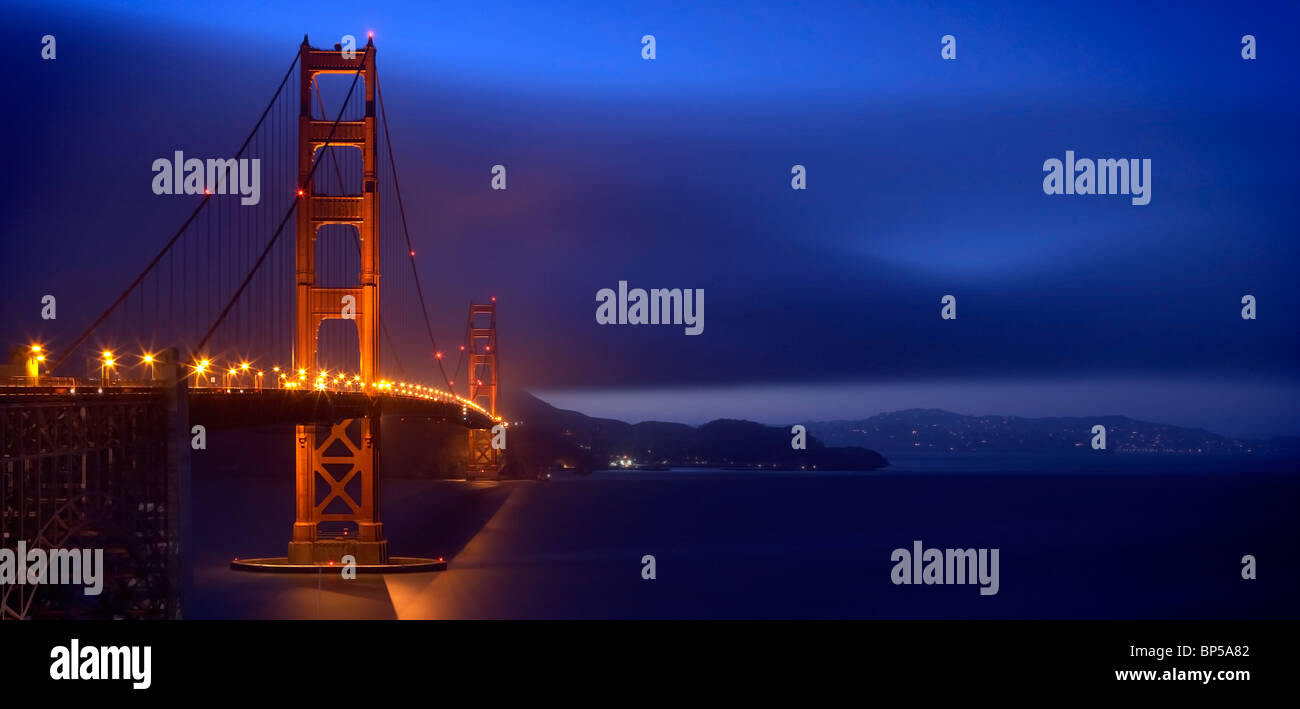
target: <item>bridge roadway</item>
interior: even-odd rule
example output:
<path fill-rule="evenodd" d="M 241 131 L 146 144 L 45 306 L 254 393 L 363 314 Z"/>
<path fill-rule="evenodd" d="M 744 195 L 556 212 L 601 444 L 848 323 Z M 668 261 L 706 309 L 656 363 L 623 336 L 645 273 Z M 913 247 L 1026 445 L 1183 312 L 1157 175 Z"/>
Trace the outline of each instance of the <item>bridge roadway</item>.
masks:
<path fill-rule="evenodd" d="M 325 424 L 351 418 L 394 415 L 456 424 L 471 429 L 489 429 L 494 422 L 483 412 L 455 401 L 391 392 L 375 393 L 304 389 L 232 389 L 199 387 L 188 389 L 189 420 L 211 429 L 230 429 L 278 423 Z M 160 398 L 164 392 L 160 387 L 138 386 L 117 386 L 105 388 L 102 392 L 95 386 L 0 386 L 0 401 L 35 405 L 102 402 L 106 399 L 132 400 Z"/>

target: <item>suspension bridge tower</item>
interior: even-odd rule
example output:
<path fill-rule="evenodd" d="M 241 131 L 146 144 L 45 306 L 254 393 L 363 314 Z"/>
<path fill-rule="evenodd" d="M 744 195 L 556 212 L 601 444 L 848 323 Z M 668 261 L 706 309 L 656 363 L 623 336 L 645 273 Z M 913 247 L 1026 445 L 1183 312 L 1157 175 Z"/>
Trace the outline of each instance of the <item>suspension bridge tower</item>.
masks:
<path fill-rule="evenodd" d="M 299 182 L 302 191 L 296 211 L 296 299 L 294 369 L 307 371 L 308 381 L 316 376 L 318 330 L 325 319 L 351 319 L 357 328 L 361 380 L 369 385 L 379 380 L 379 297 L 378 158 L 375 47 L 370 39 L 363 50 L 313 49 L 305 35 L 300 50 Z M 385 564 L 390 559 L 379 513 L 379 416 L 377 408 L 364 418 L 343 420 L 332 425 L 312 424 L 296 426 L 296 516 L 287 560 L 293 565 L 338 561 L 344 554 L 354 555 L 358 564 Z M 316 251 L 318 232 L 327 225 L 343 225 L 356 229 L 360 251 L 360 272 L 356 286 L 326 287 L 317 286 Z M 310 111 L 316 77 L 323 74 L 354 75 L 364 90 L 365 114 L 362 120 L 315 119 Z M 340 196 L 318 194 L 310 181 L 315 161 L 326 159 L 327 150 L 334 147 L 361 151 L 362 181 Z M 322 535 L 321 522 L 345 523 L 346 537 Z"/>
<path fill-rule="evenodd" d="M 493 419 L 497 414 L 498 374 L 499 375 L 495 311 L 496 305 L 494 297 L 491 302 L 483 304 L 470 303 L 467 347 L 468 355 L 468 399 L 486 410 Z M 488 429 L 469 429 L 468 434 L 468 449 L 466 475 L 468 479 L 498 479 L 503 462 L 501 451 L 492 446 L 493 431 Z"/>

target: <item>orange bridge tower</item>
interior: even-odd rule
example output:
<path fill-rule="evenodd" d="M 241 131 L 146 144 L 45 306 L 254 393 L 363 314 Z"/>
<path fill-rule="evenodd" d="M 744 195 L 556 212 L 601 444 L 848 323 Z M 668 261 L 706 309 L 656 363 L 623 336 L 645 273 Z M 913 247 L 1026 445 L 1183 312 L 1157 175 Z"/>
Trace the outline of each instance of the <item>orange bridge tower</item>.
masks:
<path fill-rule="evenodd" d="M 468 329 L 468 400 L 484 408 L 495 421 L 497 411 L 498 377 L 499 373 L 495 311 L 496 305 L 494 297 L 491 302 L 484 304 L 470 303 Z M 503 462 L 502 451 L 492 447 L 493 430 L 471 428 L 468 432 L 468 449 L 466 475 L 467 479 L 498 479 Z"/>
<path fill-rule="evenodd" d="M 325 319 L 351 319 L 358 330 L 360 378 L 368 387 L 379 380 L 379 255 L 376 90 L 375 46 L 370 39 L 363 50 L 324 50 L 311 47 L 305 36 L 300 49 L 299 183 L 302 193 L 296 211 L 296 299 L 294 369 L 307 372 L 308 382 L 316 376 L 318 332 Z M 354 555 L 358 564 L 385 564 L 390 559 L 379 513 L 379 416 L 376 408 L 371 415 L 330 425 L 312 424 L 296 426 L 296 515 L 287 557 L 291 565 L 336 561 L 346 554 Z M 327 225 L 344 225 L 355 229 L 360 249 L 360 273 L 356 286 L 319 287 L 316 278 L 316 242 L 319 231 Z M 318 74 L 357 75 L 357 89 L 364 89 L 365 111 L 363 120 L 337 121 L 324 115 L 318 120 L 311 115 L 313 85 Z M 361 151 L 362 184 L 344 188 L 346 195 L 320 195 L 309 181 L 315 161 L 326 159 L 327 146 Z M 321 532 L 321 522 L 344 523 L 347 534 L 330 538 Z"/>

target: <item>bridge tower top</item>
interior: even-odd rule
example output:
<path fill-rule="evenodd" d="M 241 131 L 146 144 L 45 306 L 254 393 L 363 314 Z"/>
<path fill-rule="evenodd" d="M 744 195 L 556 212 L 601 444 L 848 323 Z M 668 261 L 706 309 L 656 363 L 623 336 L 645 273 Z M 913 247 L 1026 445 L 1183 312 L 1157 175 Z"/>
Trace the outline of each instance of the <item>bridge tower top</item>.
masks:
<path fill-rule="evenodd" d="M 299 180 L 300 194 L 296 217 L 296 299 L 294 367 L 315 372 L 319 329 L 324 319 L 353 319 L 358 331 L 360 375 L 366 384 L 379 380 L 379 308 L 378 147 L 376 103 L 377 79 L 373 38 L 361 49 L 313 49 L 305 35 L 300 50 Z M 357 286 L 317 287 L 317 238 L 322 228 L 334 224 L 354 228 L 360 252 L 360 269 Z M 342 194 L 322 194 L 314 184 L 313 169 L 315 161 L 326 159 L 329 149 L 353 149 L 361 151 L 361 184 L 343 185 Z M 337 116 L 322 115 L 318 120 L 311 114 L 313 91 L 318 91 L 316 76 L 323 74 L 349 74 L 357 77 Z M 364 92 L 364 117 L 359 120 L 342 120 L 346 106 L 357 89 Z"/>
<path fill-rule="evenodd" d="M 491 303 L 478 304 L 470 303 L 467 347 L 469 355 L 468 383 L 469 391 L 468 399 L 486 409 L 490 415 L 495 416 L 497 411 L 498 369 L 498 356 L 496 330 L 496 304 L 494 299 Z"/>

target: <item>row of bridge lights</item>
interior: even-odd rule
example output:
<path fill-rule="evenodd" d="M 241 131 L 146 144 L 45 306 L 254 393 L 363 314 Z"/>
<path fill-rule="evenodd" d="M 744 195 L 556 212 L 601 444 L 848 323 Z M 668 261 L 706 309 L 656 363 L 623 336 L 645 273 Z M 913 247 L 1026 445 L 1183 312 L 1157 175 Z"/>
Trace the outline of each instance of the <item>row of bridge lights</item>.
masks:
<path fill-rule="evenodd" d="M 111 350 L 102 350 L 100 357 L 100 378 L 101 384 L 108 383 L 113 372 L 120 365 L 116 356 Z M 33 343 L 30 347 L 29 365 L 33 376 L 39 376 L 39 369 L 47 360 L 46 351 L 42 345 Z M 154 355 L 146 353 L 141 358 L 141 363 L 149 367 L 151 381 L 153 379 L 155 359 Z"/>
<path fill-rule="evenodd" d="M 446 391 L 421 384 L 383 380 L 370 383 L 362 381 L 359 375 L 348 376 L 343 372 L 333 375 L 328 371 L 318 371 L 313 386 L 307 387 L 307 369 L 298 369 L 296 378 L 292 379 L 276 365 L 271 371 L 278 376 L 279 389 L 314 389 L 320 391 L 362 391 L 386 392 L 432 400 L 453 400 L 487 415 L 492 415 L 473 401 Z M 242 362 L 238 365 L 231 365 L 224 369 L 221 388 L 239 387 L 241 376 L 252 376 L 255 389 L 261 392 L 265 371 L 254 370 L 250 362 Z M 196 382 L 206 385 L 210 382 L 209 374 L 219 370 L 210 359 L 201 359 L 190 366 Z M 100 361 L 101 385 L 109 383 L 112 371 L 119 366 L 118 357 L 110 350 L 102 350 Z M 34 343 L 30 348 L 31 356 L 38 366 L 46 361 L 43 346 Z M 153 354 L 145 353 L 140 356 L 141 364 L 149 367 L 150 380 L 154 380 L 154 367 L 157 361 Z M 442 353 L 434 355 L 441 360 Z M 501 417 L 492 417 L 499 421 Z"/>
<path fill-rule="evenodd" d="M 278 365 L 271 369 L 276 376 L 279 389 L 313 389 L 319 391 L 364 392 L 389 393 L 431 400 L 455 400 L 465 407 L 472 408 L 486 415 L 492 415 L 473 401 L 444 390 L 420 384 L 385 380 L 367 383 L 358 375 L 349 376 L 344 372 L 334 373 L 323 370 L 317 373 L 312 384 L 308 384 L 308 370 L 298 369 L 295 378 L 291 378 L 291 373 L 283 372 Z M 222 388 L 239 387 L 239 376 L 248 376 L 251 370 L 256 389 L 261 391 L 264 371 L 250 369 L 252 364 L 244 362 L 236 366 L 230 366 L 224 370 Z M 207 381 L 208 371 L 218 371 L 213 362 L 204 358 L 191 366 L 198 381 Z M 499 421 L 501 417 L 492 417 Z"/>

